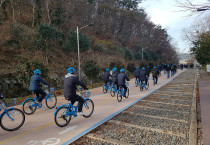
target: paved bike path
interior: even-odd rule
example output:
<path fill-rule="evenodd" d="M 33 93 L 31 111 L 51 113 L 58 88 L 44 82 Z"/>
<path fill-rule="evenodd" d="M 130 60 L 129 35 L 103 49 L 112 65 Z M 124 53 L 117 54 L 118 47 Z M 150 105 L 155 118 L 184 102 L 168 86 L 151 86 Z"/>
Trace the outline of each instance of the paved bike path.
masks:
<path fill-rule="evenodd" d="M 153 85 L 151 80 L 149 81 L 150 85 L 150 88 L 141 92 L 138 87 L 132 85 L 129 87 L 130 91 L 130 95 L 128 99 L 123 97 L 122 102 L 118 102 L 116 97 L 111 97 L 109 93 L 105 94 L 102 94 L 102 87 L 93 89 L 92 91 L 96 92 L 101 95 L 97 95 L 91 98 L 94 102 L 95 108 L 93 115 L 89 118 L 85 118 L 81 116 L 72 119 L 68 126 L 61 128 L 57 126 L 54 122 L 54 113 L 55 109 L 48 109 L 45 107 L 36 111 L 33 115 L 26 115 L 26 119 L 25 123 L 19 130 L 12 132 L 7 132 L 1 129 L 0 130 L 0 144 L 10 144 L 21 145 L 25 144 L 32 145 L 45 145 L 49 144 L 53 145 L 60 144 L 68 144 L 70 141 L 75 139 L 81 135 L 87 130 L 96 126 L 99 122 L 103 122 L 103 120 L 110 116 L 111 116 L 120 110 L 128 106 L 141 98 L 158 89 L 163 85 L 172 80 L 172 78 L 166 80 L 166 75 L 159 77 L 158 85 Z M 58 97 L 58 105 L 69 103 L 62 97 Z M 134 84 L 134 79 L 130 81 L 130 84 Z M 179 71 L 173 78 L 177 76 L 182 71 Z"/>
<path fill-rule="evenodd" d="M 199 81 L 199 94 L 200 98 L 201 114 L 202 131 L 203 133 L 203 141 L 204 145 L 210 145 L 210 122 L 209 124 L 210 120 L 210 81 Z"/>

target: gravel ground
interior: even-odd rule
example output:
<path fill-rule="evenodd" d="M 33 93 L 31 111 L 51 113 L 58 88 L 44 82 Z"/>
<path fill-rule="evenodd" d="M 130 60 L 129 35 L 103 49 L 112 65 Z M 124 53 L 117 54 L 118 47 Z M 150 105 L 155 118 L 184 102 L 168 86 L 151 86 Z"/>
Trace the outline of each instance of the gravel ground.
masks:
<path fill-rule="evenodd" d="M 168 105 L 164 104 L 164 105 L 158 103 L 154 103 L 143 101 L 141 101 L 136 104 L 137 105 L 149 107 L 153 107 L 167 110 L 172 110 L 179 111 L 190 112 L 190 107 L 186 106 L 172 105 Z"/>
<path fill-rule="evenodd" d="M 74 144 L 78 143 L 92 145 L 112 145 L 109 138 L 119 141 L 124 144 L 145 145 L 185 145 L 189 144 L 189 136 L 191 113 L 191 105 L 192 101 L 195 77 L 195 71 L 188 70 L 181 74 L 177 77 L 171 82 L 157 91 L 143 99 L 143 101 L 138 102 L 121 113 L 114 117 L 109 121 L 101 125 L 90 132 L 97 135 L 100 135 L 100 139 L 88 137 L 88 135 L 84 136 L 76 141 Z"/>

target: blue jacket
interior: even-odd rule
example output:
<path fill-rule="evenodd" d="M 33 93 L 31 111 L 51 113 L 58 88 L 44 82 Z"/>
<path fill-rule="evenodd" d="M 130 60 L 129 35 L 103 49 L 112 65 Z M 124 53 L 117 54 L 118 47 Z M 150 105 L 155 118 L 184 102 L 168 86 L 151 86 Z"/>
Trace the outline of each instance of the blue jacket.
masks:
<path fill-rule="evenodd" d="M 29 91 L 33 91 L 41 89 L 40 88 L 40 82 L 41 82 L 46 85 L 49 85 L 46 81 L 45 82 L 39 74 L 34 74 L 30 79 L 30 84 Z"/>
<path fill-rule="evenodd" d="M 139 77 L 140 75 L 140 70 L 138 69 L 137 68 L 134 72 L 135 77 Z"/>
<path fill-rule="evenodd" d="M 130 81 L 128 77 L 127 77 L 125 73 L 122 73 L 118 74 L 118 85 L 120 86 L 125 85 L 125 80 Z"/>

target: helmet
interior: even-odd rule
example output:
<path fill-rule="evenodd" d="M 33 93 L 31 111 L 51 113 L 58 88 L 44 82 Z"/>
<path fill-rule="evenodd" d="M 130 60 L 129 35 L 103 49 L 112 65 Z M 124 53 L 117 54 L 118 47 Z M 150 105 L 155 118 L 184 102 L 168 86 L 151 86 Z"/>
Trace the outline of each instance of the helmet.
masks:
<path fill-rule="evenodd" d="M 121 72 L 125 72 L 125 69 L 122 68 L 120 71 Z"/>
<path fill-rule="evenodd" d="M 39 69 L 35 69 L 37 70 L 34 70 L 34 74 L 41 74 L 41 71 Z"/>
<path fill-rule="evenodd" d="M 75 73 L 75 69 L 73 67 L 69 67 L 67 70 L 67 72 L 72 74 Z"/>
<path fill-rule="evenodd" d="M 144 66 L 142 69 L 143 70 L 145 70 Z"/>
<path fill-rule="evenodd" d="M 139 67 L 136 67 L 136 69 L 139 69 Z"/>
<path fill-rule="evenodd" d="M 114 71 L 117 71 L 117 69 L 118 68 L 114 67 Z"/>
<path fill-rule="evenodd" d="M 149 68 L 149 66 L 146 67 Z"/>
<path fill-rule="evenodd" d="M 154 66 L 154 70 L 155 69 L 158 67 Z"/>
<path fill-rule="evenodd" d="M 109 70 L 109 68 L 106 68 L 107 73 Z"/>

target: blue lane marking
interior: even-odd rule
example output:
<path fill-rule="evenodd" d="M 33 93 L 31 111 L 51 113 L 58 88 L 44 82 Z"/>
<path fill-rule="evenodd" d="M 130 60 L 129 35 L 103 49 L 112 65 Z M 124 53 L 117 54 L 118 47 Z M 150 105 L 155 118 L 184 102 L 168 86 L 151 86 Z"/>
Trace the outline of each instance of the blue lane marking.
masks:
<path fill-rule="evenodd" d="M 69 145 L 71 143 L 84 135 L 97 127 L 113 117 L 120 113 L 134 104 L 138 102 L 143 99 L 149 95 L 153 93 L 159 89 L 163 86 L 167 85 L 167 84 L 177 77 L 178 75 L 174 77 L 170 80 L 170 81 L 162 85 L 158 88 L 154 90 L 148 94 L 139 99 L 135 101 L 129 105 L 125 107 L 120 110 L 109 116 L 103 120 L 95 124 L 89 128 L 79 134 L 71 139 L 62 144 L 63 145 Z"/>

